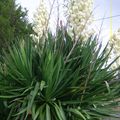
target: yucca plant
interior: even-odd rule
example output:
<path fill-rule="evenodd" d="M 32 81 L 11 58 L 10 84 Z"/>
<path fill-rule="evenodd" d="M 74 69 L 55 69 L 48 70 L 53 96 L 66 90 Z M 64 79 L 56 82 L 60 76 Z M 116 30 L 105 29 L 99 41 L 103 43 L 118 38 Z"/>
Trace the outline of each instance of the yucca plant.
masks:
<path fill-rule="evenodd" d="M 27 38 L 29 40 L 24 40 L 20 43 L 17 43 L 10 48 L 9 49 L 9 53 L 4 52 L 3 58 L 1 62 L 0 73 L 0 97 L 2 101 L 5 105 L 9 112 L 9 113 L 6 119 L 9 120 L 99 120 L 108 116 L 117 117 L 114 113 L 115 112 L 113 108 L 117 105 L 120 94 L 120 85 L 117 79 L 116 74 L 117 70 L 111 70 L 110 67 L 114 61 L 110 63 L 107 62 L 109 57 L 110 51 L 107 50 L 107 46 L 101 51 L 101 45 L 97 45 L 96 37 L 90 37 L 86 42 L 81 39 L 77 43 L 69 36 L 67 32 L 63 32 L 62 30 L 59 30 L 57 36 L 53 36 L 52 34 L 48 33 L 43 47 L 38 44 L 34 45 L 31 39 Z"/>

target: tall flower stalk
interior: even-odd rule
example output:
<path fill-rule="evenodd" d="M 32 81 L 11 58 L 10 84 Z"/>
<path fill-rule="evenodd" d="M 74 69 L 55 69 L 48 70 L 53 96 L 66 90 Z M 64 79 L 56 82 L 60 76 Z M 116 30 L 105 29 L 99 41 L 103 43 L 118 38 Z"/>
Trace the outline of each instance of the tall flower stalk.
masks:
<path fill-rule="evenodd" d="M 116 57 L 120 56 L 120 51 L 119 53 L 120 49 L 120 29 L 118 29 L 118 31 L 113 34 L 111 40 L 110 39 L 110 44 L 113 48 L 113 52 L 111 56 L 112 58 L 116 58 Z M 115 63 L 113 67 L 118 67 L 116 66 L 120 65 L 120 58 L 118 58 Z"/>
<path fill-rule="evenodd" d="M 91 34 L 89 31 L 88 27 L 92 22 L 92 10 L 93 0 L 70 0 L 68 3 L 67 16 L 67 20 L 69 28 L 69 32 L 70 31 L 74 30 L 75 34 L 79 35 L 77 34 L 79 34 L 83 35 L 87 37 Z"/>
<path fill-rule="evenodd" d="M 35 26 L 34 27 L 34 31 L 38 34 L 39 38 L 42 36 L 46 29 L 48 22 L 47 24 L 48 20 L 48 14 L 47 9 L 45 5 L 44 0 L 41 0 L 40 3 L 39 7 L 38 7 L 37 11 L 34 15 L 34 20 Z"/>

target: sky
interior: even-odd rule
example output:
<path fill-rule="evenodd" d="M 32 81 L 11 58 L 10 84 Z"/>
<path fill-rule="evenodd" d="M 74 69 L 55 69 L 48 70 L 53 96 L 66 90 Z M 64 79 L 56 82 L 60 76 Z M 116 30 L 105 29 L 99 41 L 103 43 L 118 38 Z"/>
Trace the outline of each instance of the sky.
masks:
<path fill-rule="evenodd" d="M 23 8 L 27 8 L 28 12 L 28 14 L 30 21 L 32 21 L 33 15 L 37 8 L 38 8 L 40 1 L 41 0 L 17 0 L 15 1 L 23 7 Z"/>
<path fill-rule="evenodd" d="M 110 33 L 110 19 L 106 19 L 104 20 L 100 18 L 106 17 L 110 17 L 110 0 L 94 0 L 94 17 L 95 21 L 94 22 L 94 26 L 99 30 L 101 27 L 102 24 L 102 34 L 101 32 L 103 38 L 109 39 Z M 29 20 L 32 21 L 33 19 L 33 15 L 38 7 L 40 2 L 40 0 L 17 0 L 17 3 L 21 4 L 23 8 L 27 8 L 28 12 Z M 112 16 L 120 15 L 120 0 L 111 0 L 112 2 Z M 115 32 L 119 27 L 120 29 L 120 16 L 112 18 L 112 32 Z M 62 2 L 62 0 L 59 0 L 59 2 Z M 53 25 L 55 23 L 52 23 L 52 27 Z M 51 1 L 53 0 L 48 0 Z M 97 20 L 100 19 L 102 20 Z"/>
<path fill-rule="evenodd" d="M 94 11 L 94 15 L 95 19 L 97 19 L 105 17 L 110 17 L 110 0 L 95 0 L 94 3 L 95 10 Z M 106 33 L 107 34 L 110 34 L 110 19 L 106 19 L 104 20 L 100 20 L 96 21 L 96 27 L 97 25 L 99 29 L 100 27 L 100 26 L 102 23 L 103 21 L 103 26 L 102 28 L 104 36 L 107 37 Z M 111 0 L 112 2 L 112 16 L 120 15 L 120 5 L 119 7 L 120 3 L 120 0 Z M 113 17 L 112 20 L 112 31 L 113 33 L 118 29 L 120 28 L 120 16 L 116 17 Z"/>

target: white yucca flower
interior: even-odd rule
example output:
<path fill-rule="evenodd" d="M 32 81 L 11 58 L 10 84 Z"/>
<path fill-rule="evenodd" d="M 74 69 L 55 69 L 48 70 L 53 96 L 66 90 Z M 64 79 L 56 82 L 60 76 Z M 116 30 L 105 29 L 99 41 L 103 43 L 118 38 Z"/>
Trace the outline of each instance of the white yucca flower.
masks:
<path fill-rule="evenodd" d="M 47 24 L 48 20 L 48 14 L 47 9 L 45 5 L 44 0 L 41 0 L 40 3 L 39 7 L 38 7 L 37 11 L 34 15 L 34 22 L 35 26 L 34 24 L 34 30 L 38 35 L 39 39 L 43 34 L 45 31 L 46 33 L 47 26 L 48 22 Z"/>
<path fill-rule="evenodd" d="M 67 18 L 69 30 L 70 31 L 74 30 L 75 34 L 80 35 L 80 34 L 84 36 L 84 37 L 88 37 L 88 36 L 93 33 L 91 33 L 88 31 L 88 27 L 92 22 L 93 21 L 92 12 L 93 0 L 71 0 L 68 2 L 67 17 Z"/>
<path fill-rule="evenodd" d="M 120 56 L 120 29 L 118 29 L 118 31 L 114 33 L 112 37 L 111 36 L 110 45 L 111 46 L 113 47 L 113 52 L 111 56 L 113 56 L 110 58 L 114 58 L 114 59 L 119 56 Z M 120 65 L 120 59 L 119 57 L 114 65 L 114 68 L 119 66 L 117 65 Z"/>

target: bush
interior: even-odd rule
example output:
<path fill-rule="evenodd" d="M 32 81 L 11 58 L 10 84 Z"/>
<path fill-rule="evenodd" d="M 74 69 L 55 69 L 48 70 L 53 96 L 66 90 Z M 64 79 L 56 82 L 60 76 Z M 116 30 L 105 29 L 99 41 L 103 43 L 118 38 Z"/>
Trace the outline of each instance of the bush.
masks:
<path fill-rule="evenodd" d="M 115 74 L 117 70 L 111 70 L 110 67 L 113 63 L 107 63 L 109 57 L 110 51 L 107 50 L 107 45 L 102 52 L 101 49 L 101 45 L 97 45 L 96 38 L 90 37 L 85 43 L 81 38 L 75 46 L 75 41 L 69 36 L 66 31 L 64 35 L 61 29 L 56 36 L 52 36 L 49 32 L 43 47 L 39 44 L 34 45 L 31 39 L 27 38 L 21 42 L 17 43 L 10 48 L 9 49 L 9 53 L 4 52 L 3 62 L 1 62 L 0 79 L 0 90 L 1 94 L 0 97 L 3 102 L 5 101 L 7 109 L 9 110 L 9 114 L 7 120 L 45 120 L 99 120 L 108 116 L 118 117 L 112 114 L 114 113 L 113 108 L 117 105 L 117 101 L 115 101 L 120 95 L 120 86 Z"/>

